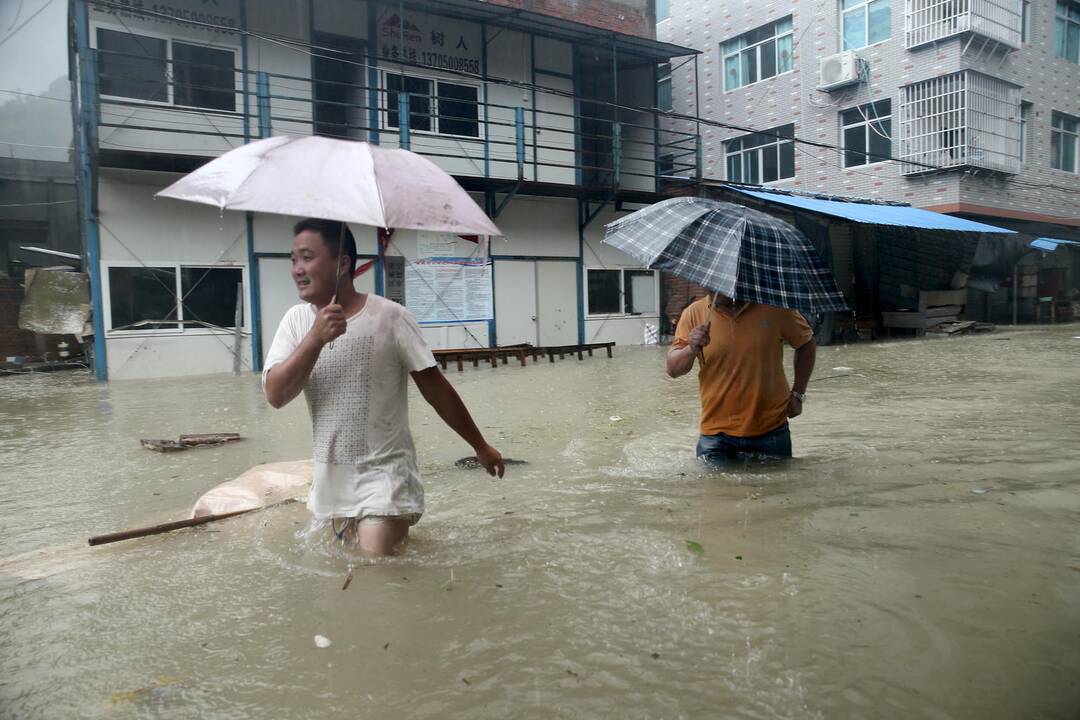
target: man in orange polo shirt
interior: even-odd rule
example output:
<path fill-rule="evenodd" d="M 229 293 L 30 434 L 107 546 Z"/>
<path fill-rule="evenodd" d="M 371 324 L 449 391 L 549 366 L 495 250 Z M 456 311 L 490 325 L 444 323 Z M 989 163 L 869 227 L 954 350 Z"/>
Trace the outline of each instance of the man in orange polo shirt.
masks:
<path fill-rule="evenodd" d="M 696 357 L 703 359 L 698 374 L 701 404 L 700 437 L 697 447 L 697 457 L 713 462 L 751 457 L 790 457 L 792 453 L 788 419 L 801 415 L 804 396 L 815 363 L 816 347 L 811 328 L 798 311 L 738 301 L 718 295 L 714 309 L 711 297 L 700 299 L 685 309 L 678 323 L 675 339 L 667 357 L 667 374 L 678 378 L 692 370 Z M 795 348 L 794 383 L 789 388 L 783 366 L 783 346 L 785 342 Z"/>

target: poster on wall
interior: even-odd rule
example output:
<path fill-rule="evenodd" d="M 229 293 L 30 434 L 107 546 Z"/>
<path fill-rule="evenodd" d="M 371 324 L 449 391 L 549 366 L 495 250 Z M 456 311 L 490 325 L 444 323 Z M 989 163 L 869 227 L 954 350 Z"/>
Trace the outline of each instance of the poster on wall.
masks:
<path fill-rule="evenodd" d="M 457 257 L 457 236 L 452 234 L 427 232 L 417 232 L 417 257 L 421 258 L 444 257 Z"/>
<path fill-rule="evenodd" d="M 492 265 L 491 260 L 474 258 L 432 257 L 419 259 L 405 267 L 405 290 L 406 306 L 420 324 L 446 324 L 487 321 L 493 319 Z"/>

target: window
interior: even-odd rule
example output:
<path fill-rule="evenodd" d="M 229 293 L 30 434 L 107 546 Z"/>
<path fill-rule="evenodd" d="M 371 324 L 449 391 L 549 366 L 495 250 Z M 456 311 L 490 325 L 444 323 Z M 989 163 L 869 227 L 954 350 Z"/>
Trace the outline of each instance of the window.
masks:
<path fill-rule="evenodd" d="M 399 93 L 406 92 L 409 97 L 409 131 L 433 132 L 438 134 L 471 137 L 479 137 L 479 115 L 478 88 L 474 86 L 387 73 L 386 78 L 387 99 L 386 126 L 392 128 L 399 128 Z"/>
<path fill-rule="evenodd" d="M 1075 173 L 1079 172 L 1077 162 L 1077 158 L 1080 153 L 1080 119 L 1055 111 L 1052 115 L 1051 142 L 1051 166 L 1056 169 Z"/>
<path fill-rule="evenodd" d="M 185 324 L 189 327 L 203 327 L 201 323 L 224 328 L 234 328 L 238 300 L 242 294 L 243 269 L 235 267 L 160 266 L 113 266 L 108 268 L 110 313 L 110 331 L 135 330 L 182 329 Z M 130 327 L 142 321 L 151 321 L 146 326 Z"/>
<path fill-rule="evenodd" d="M 891 35 L 891 15 L 890 0 L 841 0 L 841 11 L 843 31 L 843 50 L 854 50 L 889 39 Z"/>
<path fill-rule="evenodd" d="M 658 23 L 669 18 L 670 16 L 670 0 L 656 0 L 656 22 Z"/>
<path fill-rule="evenodd" d="M 1055 27 L 1055 53 L 1057 57 L 1064 58 L 1074 63 L 1080 63 L 1080 3 L 1072 0 L 1058 0 L 1056 4 Z"/>
<path fill-rule="evenodd" d="M 661 110 L 668 111 L 673 109 L 672 80 L 672 69 L 670 63 L 661 63 L 658 67 L 657 94 L 657 107 Z"/>
<path fill-rule="evenodd" d="M 100 93 L 104 95 L 162 102 L 168 102 L 167 59 L 167 41 L 129 33 L 97 28 L 97 45 L 99 53 L 99 73 Z"/>
<path fill-rule="evenodd" d="M 729 91 L 793 70 L 793 28 L 791 16 L 758 28 L 721 44 L 721 53 L 724 69 L 724 90 Z"/>
<path fill-rule="evenodd" d="M 229 111 L 236 111 L 235 83 L 232 51 L 206 47 L 173 41 L 173 104 L 178 105 Z"/>
<path fill-rule="evenodd" d="M 844 155 L 844 167 L 851 167 L 884 161 L 892 156 L 892 145 L 891 100 L 883 100 L 840 112 Z"/>
<path fill-rule="evenodd" d="M 655 271 L 631 269 L 587 269 L 588 315 L 653 315 L 658 313 L 658 308 Z"/>
<path fill-rule="evenodd" d="M 235 52 L 229 49 L 214 48 L 97 27 L 99 90 L 102 95 L 152 101 L 176 105 L 234 112 L 236 107 Z"/>
<path fill-rule="evenodd" d="M 144 320 L 165 321 L 177 319 L 176 287 L 176 267 L 110 267 L 108 271 L 111 327 L 118 330 L 129 329 L 131 325 Z M 176 328 L 178 323 L 163 322 L 152 325 L 148 329 Z"/>
<path fill-rule="evenodd" d="M 790 124 L 778 128 L 739 137 L 725 142 L 726 168 L 726 179 L 733 182 L 756 184 L 794 177 L 794 142 L 788 138 L 794 138 L 794 125 Z"/>

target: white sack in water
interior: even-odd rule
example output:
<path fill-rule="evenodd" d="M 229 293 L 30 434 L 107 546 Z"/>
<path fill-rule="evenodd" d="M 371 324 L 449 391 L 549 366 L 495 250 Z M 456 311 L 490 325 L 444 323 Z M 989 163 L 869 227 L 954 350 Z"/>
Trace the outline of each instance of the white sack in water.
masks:
<path fill-rule="evenodd" d="M 199 498 L 192 511 L 192 518 L 258 508 L 307 494 L 313 479 L 313 464 L 311 460 L 304 460 L 264 464 L 253 467 L 236 478 L 217 486 Z"/>

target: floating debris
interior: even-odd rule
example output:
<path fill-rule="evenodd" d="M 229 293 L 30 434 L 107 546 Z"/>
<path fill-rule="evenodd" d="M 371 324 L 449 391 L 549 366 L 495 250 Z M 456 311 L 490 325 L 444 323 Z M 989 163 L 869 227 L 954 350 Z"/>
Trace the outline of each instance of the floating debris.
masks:
<path fill-rule="evenodd" d="M 317 647 L 323 649 L 330 647 L 332 643 L 330 639 L 322 635 L 314 635 L 314 642 Z"/>
<path fill-rule="evenodd" d="M 476 455 L 461 458 L 454 463 L 455 467 L 462 469 L 481 469 L 482 467 Z M 527 461 L 510 458 L 503 458 L 503 463 L 508 466 L 513 465 L 527 465 Z"/>
<path fill-rule="evenodd" d="M 238 433 L 206 433 L 204 434 L 190 434 L 180 435 L 178 440 L 150 439 L 141 439 L 140 444 L 146 449 L 164 453 L 181 451 L 196 447 L 213 447 L 243 439 Z"/>
<path fill-rule="evenodd" d="M 620 416 L 615 415 L 611 416 L 610 416 L 609 420 L 612 422 L 620 422 L 624 419 Z"/>
<path fill-rule="evenodd" d="M 832 370 L 838 372 L 850 372 L 855 369 L 850 367 L 844 366 L 833 367 Z"/>
<path fill-rule="evenodd" d="M 685 540 L 686 545 L 688 550 L 692 553 L 698 556 L 702 556 L 704 554 L 704 550 L 703 546 L 699 543 L 691 540 Z"/>
<path fill-rule="evenodd" d="M 990 488 L 977 487 L 972 489 L 971 493 L 978 495 L 982 495 L 986 494 L 990 492 Z"/>

